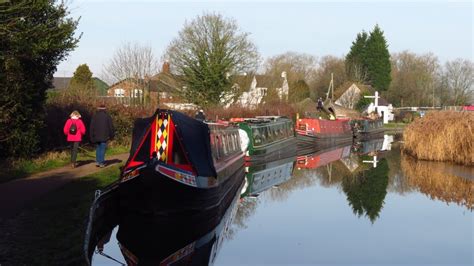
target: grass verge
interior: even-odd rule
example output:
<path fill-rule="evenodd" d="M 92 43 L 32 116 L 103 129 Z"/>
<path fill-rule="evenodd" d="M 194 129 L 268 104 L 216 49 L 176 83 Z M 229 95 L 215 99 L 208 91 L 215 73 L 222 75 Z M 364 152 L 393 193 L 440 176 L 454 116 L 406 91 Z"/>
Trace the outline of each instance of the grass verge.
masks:
<path fill-rule="evenodd" d="M 88 213 L 96 190 L 103 188 L 119 178 L 119 166 L 114 166 L 89 176 L 75 180 L 35 201 L 20 214 L 14 218 L 4 221 L 0 221 L 0 265 L 84 265 L 83 250 L 84 235 Z"/>
<path fill-rule="evenodd" d="M 5 162 L 0 165 L 4 170 L 0 174 L 0 183 L 8 182 L 12 180 L 29 176 L 33 174 L 42 172 L 65 166 L 70 164 L 70 150 L 65 150 L 63 151 L 49 152 L 39 156 L 39 157 L 29 160 L 19 160 L 11 162 Z M 77 160 L 79 161 L 95 159 L 95 149 L 92 146 L 80 147 Z M 106 149 L 106 156 L 111 156 L 119 154 L 128 153 L 129 151 L 129 147 L 121 145 L 112 145 Z"/>

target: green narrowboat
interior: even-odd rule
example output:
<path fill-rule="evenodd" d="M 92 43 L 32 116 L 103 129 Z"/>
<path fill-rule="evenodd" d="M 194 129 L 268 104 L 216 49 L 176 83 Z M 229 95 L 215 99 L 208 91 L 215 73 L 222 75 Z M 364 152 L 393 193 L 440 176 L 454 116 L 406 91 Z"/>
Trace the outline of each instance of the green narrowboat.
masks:
<path fill-rule="evenodd" d="M 246 154 L 246 161 L 264 161 L 275 160 L 288 157 L 296 154 L 296 140 L 294 132 L 294 125 L 292 120 L 286 117 L 276 116 L 258 116 L 254 118 L 235 118 L 231 119 L 231 122 L 236 122 L 241 130 L 241 143 L 249 143 L 244 147 Z M 246 134 L 242 134 L 242 130 Z"/>
<path fill-rule="evenodd" d="M 354 137 L 359 138 L 363 140 L 365 139 L 369 139 L 375 137 L 383 136 L 384 132 L 384 128 L 383 119 L 353 119 L 355 120 L 351 120 L 351 129 L 352 127 Z"/>

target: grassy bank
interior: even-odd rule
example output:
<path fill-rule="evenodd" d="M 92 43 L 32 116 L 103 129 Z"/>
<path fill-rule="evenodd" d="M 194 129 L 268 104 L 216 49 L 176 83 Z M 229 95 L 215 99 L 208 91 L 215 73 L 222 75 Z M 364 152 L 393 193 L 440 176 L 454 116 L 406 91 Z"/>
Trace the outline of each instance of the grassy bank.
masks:
<path fill-rule="evenodd" d="M 7 182 L 15 179 L 29 176 L 33 174 L 65 166 L 70 164 L 70 150 L 65 150 L 63 151 L 56 151 L 48 152 L 30 160 L 24 159 L 20 159 L 12 161 L 4 162 L 0 165 L 4 170 L 0 174 L 0 183 Z M 84 146 L 79 149 L 78 157 L 77 161 L 91 160 L 95 160 L 95 151 L 94 147 L 89 145 L 90 146 Z M 106 152 L 106 156 L 110 156 L 129 152 L 129 147 L 121 145 L 109 145 Z"/>
<path fill-rule="evenodd" d="M 96 190 L 104 187 L 119 178 L 119 166 L 114 166 L 95 174 L 71 182 L 59 189 L 48 194 L 37 200 L 18 216 L 10 220 L 0 222 L 0 262 L 4 265 L 83 265 L 83 248 L 84 234 L 88 212 Z"/>
<path fill-rule="evenodd" d="M 404 142 L 403 151 L 419 159 L 438 161 L 449 161 L 466 165 L 474 165 L 474 113 L 470 112 L 453 112 L 447 111 L 435 112 L 428 113 L 425 117 L 416 120 L 405 128 L 403 138 Z"/>

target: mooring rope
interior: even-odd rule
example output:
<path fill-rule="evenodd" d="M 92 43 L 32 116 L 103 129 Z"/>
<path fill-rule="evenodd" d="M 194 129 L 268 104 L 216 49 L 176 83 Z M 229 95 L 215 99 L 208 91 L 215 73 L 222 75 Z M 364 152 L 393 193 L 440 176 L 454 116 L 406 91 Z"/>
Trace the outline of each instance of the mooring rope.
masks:
<path fill-rule="evenodd" d="M 99 254 L 105 257 L 118 263 L 123 266 L 126 266 L 126 264 L 121 262 L 110 256 L 106 254 L 103 251 L 99 250 L 94 251 L 98 254 Z"/>

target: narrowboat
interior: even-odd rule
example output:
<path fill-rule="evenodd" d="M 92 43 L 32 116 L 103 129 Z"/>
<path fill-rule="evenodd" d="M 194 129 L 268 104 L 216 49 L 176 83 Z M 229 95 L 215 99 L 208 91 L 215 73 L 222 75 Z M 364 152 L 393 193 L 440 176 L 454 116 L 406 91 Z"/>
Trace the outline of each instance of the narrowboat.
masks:
<path fill-rule="evenodd" d="M 292 120 L 286 117 L 276 116 L 258 116 L 254 118 L 232 118 L 230 121 L 238 124 L 239 128 L 246 133 L 240 136 L 243 143 L 248 143 L 246 149 L 246 161 L 262 161 L 275 160 L 291 156 L 296 154 L 296 140 L 294 132 L 294 128 Z"/>
<path fill-rule="evenodd" d="M 301 146 L 318 146 L 337 145 L 347 143 L 351 143 L 353 139 L 353 135 L 349 119 L 343 119 L 339 118 L 334 120 L 329 120 L 317 118 L 298 118 L 296 121 L 296 130 L 298 145 Z"/>
<path fill-rule="evenodd" d="M 120 250 L 128 265 L 132 266 L 137 265 L 210 265 L 214 263 L 218 253 L 224 242 L 229 227 L 232 223 L 236 214 L 238 207 L 240 191 L 243 184 L 243 179 L 239 186 L 230 193 L 212 215 L 192 217 L 174 215 L 166 217 L 160 217 L 152 219 L 138 215 L 134 215 L 123 218 L 120 224 L 117 235 Z"/>
<path fill-rule="evenodd" d="M 274 161 L 262 163 L 257 164 L 253 163 L 246 167 L 246 178 L 244 187 L 241 193 L 241 197 L 252 196 L 258 196 L 262 192 L 272 187 L 277 186 L 288 181 L 291 177 L 292 173 L 294 169 L 294 164 L 296 156 L 290 157 Z"/>
<path fill-rule="evenodd" d="M 139 120 L 135 125 L 130 156 L 124 167 L 118 187 L 121 209 L 129 209 L 135 211 L 152 212 L 156 209 L 174 211 L 197 211 L 218 206 L 225 195 L 236 185 L 237 181 L 243 179 L 244 171 L 244 155 L 241 150 L 238 128 L 232 125 L 227 125 L 216 123 L 205 123 L 175 111 L 158 109 L 152 117 Z"/>
<path fill-rule="evenodd" d="M 354 119 L 356 120 L 351 120 L 351 125 L 353 132 L 354 138 L 358 138 L 363 140 L 375 137 L 378 137 L 383 135 L 385 130 L 384 128 L 383 119 Z"/>

